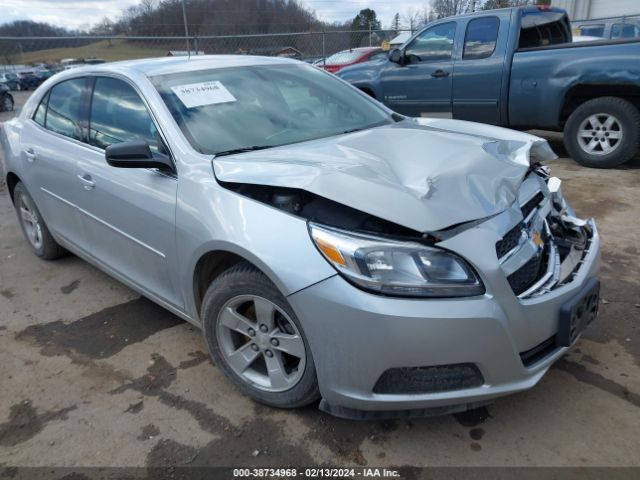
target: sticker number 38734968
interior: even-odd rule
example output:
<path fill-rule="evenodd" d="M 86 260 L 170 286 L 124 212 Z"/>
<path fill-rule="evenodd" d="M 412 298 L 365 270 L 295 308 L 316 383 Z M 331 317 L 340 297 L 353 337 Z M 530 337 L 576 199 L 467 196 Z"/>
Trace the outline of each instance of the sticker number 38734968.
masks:
<path fill-rule="evenodd" d="M 204 82 L 170 87 L 187 108 L 192 108 L 209 105 L 233 102 L 237 100 L 220 81 L 210 81 Z"/>

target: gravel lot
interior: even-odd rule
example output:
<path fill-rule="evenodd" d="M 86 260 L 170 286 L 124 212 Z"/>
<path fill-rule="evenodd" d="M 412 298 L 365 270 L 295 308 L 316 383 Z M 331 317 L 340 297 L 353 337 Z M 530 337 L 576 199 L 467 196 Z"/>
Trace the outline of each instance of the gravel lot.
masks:
<path fill-rule="evenodd" d="M 74 256 L 54 262 L 43 262 L 31 254 L 21 235 L 6 187 L 0 188 L 0 478 L 14 466 L 162 466 L 167 465 L 284 466 L 289 465 L 454 466 L 640 466 L 640 183 L 640 158 L 619 170 L 598 171 L 582 168 L 567 158 L 553 163 L 554 174 L 563 178 L 565 191 L 580 215 L 597 218 L 603 242 L 603 297 L 600 316 L 575 347 L 533 390 L 496 401 L 487 408 L 463 414 L 419 420 L 357 423 L 331 418 L 312 407 L 299 411 L 279 411 L 256 405 L 238 393 L 209 360 L 199 331 Z M 556 135 L 549 137 L 559 155 L 565 153 Z M 20 105 L 28 94 L 18 93 L 15 102 Z M 10 116 L 0 113 L 0 122 Z"/>

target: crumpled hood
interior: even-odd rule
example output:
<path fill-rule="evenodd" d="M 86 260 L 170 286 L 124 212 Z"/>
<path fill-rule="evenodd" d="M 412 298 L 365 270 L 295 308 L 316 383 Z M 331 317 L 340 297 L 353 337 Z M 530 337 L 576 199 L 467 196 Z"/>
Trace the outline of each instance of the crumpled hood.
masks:
<path fill-rule="evenodd" d="M 239 155 L 214 158 L 213 164 L 216 177 L 221 181 L 286 187 L 302 189 L 381 218 L 420 232 L 433 232 L 454 225 L 491 216 L 506 210 L 516 200 L 518 189 L 532 161 L 542 161 L 557 158 L 545 140 L 535 136 L 502 128 L 464 121 L 423 118 L 345 135 Z"/>

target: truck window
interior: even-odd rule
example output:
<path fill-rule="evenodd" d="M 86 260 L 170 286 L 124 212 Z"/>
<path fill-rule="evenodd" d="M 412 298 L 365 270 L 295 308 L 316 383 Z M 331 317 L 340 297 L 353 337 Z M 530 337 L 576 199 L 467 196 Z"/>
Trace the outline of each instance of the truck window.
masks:
<path fill-rule="evenodd" d="M 578 27 L 579 35 L 583 36 L 604 37 L 605 24 L 593 24 L 591 25 L 583 25 Z"/>
<path fill-rule="evenodd" d="M 637 25 L 631 24 L 616 23 L 612 27 L 611 38 L 634 38 L 640 36 L 640 29 Z"/>
<path fill-rule="evenodd" d="M 456 22 L 448 22 L 448 23 L 437 25 L 426 30 L 413 40 L 413 42 L 405 49 L 405 56 L 410 63 L 428 62 L 438 60 L 446 60 L 450 59 L 452 55 L 456 26 Z"/>
<path fill-rule="evenodd" d="M 550 11 L 545 9 L 532 11 L 524 10 L 522 14 L 519 44 L 519 49 L 542 47 L 571 42 L 571 33 L 566 13 L 562 11 Z"/>
<path fill-rule="evenodd" d="M 472 19 L 467 26 L 463 54 L 463 59 L 479 59 L 491 57 L 495 49 L 497 41 L 499 26 L 499 19 L 494 16 Z"/>

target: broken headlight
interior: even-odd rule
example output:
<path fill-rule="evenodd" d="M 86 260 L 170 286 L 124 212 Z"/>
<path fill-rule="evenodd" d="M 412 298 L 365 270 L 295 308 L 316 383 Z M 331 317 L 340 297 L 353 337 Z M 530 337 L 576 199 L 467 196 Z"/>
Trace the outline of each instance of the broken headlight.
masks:
<path fill-rule="evenodd" d="M 417 297 L 455 297 L 481 295 L 485 292 L 483 284 L 468 263 L 456 255 L 441 249 L 427 246 L 414 242 L 403 242 L 370 236 L 355 234 L 310 223 L 310 234 L 316 246 L 327 260 L 347 279 L 358 286 L 378 293 L 396 296 Z"/>

